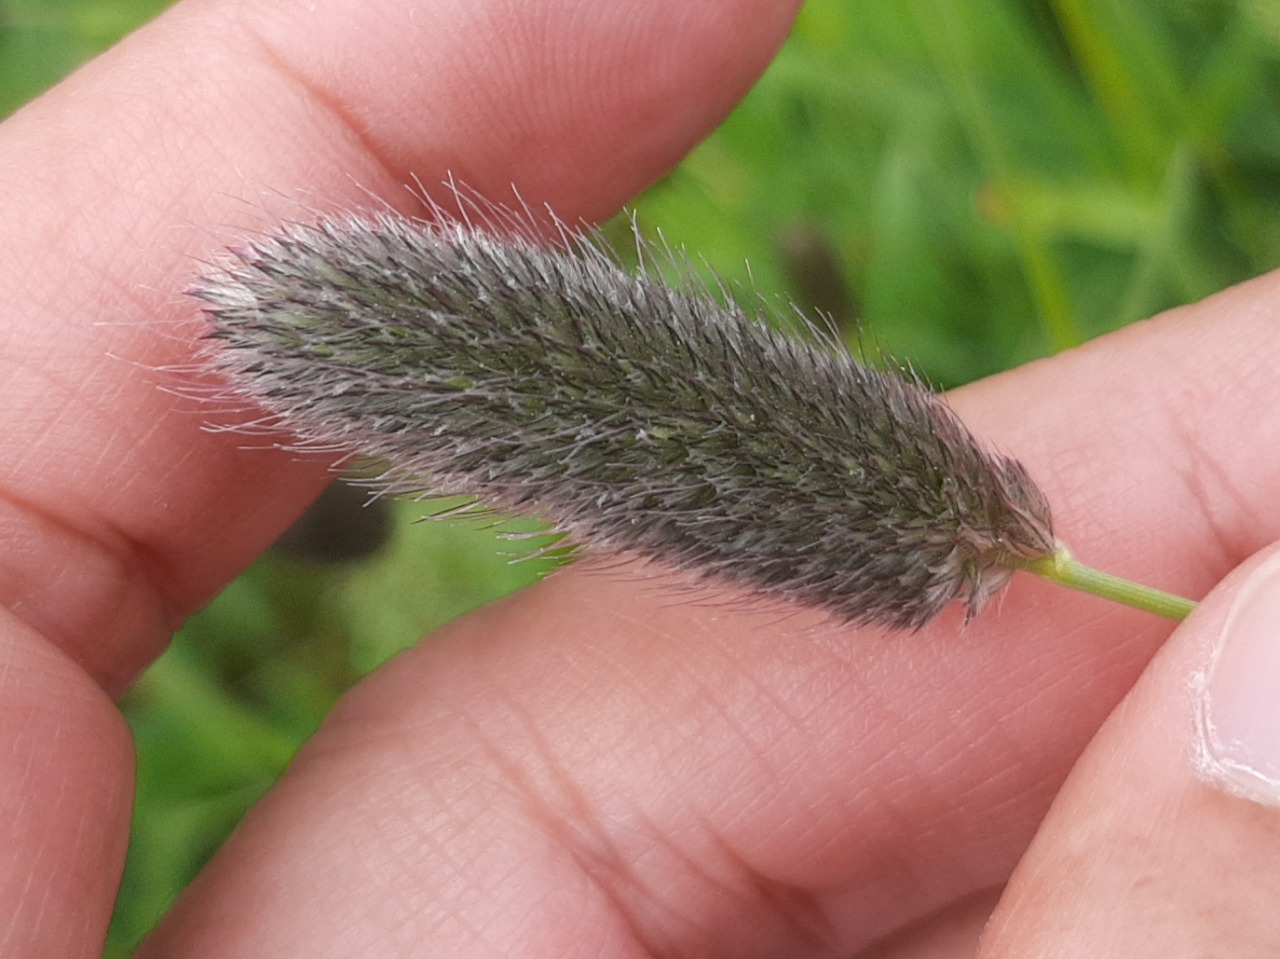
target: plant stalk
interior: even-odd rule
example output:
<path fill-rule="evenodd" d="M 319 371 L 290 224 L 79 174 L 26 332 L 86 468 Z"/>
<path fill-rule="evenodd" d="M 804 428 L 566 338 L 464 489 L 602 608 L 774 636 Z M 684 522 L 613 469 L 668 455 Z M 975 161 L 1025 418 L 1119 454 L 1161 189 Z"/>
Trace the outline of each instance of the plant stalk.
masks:
<path fill-rule="evenodd" d="M 1065 546 L 1059 543 L 1053 553 L 1035 560 L 1014 560 L 1009 564 L 1062 586 L 1101 597 L 1177 621 L 1183 620 L 1195 607 L 1196 603 L 1188 599 L 1118 577 L 1090 567 L 1077 560 Z"/>

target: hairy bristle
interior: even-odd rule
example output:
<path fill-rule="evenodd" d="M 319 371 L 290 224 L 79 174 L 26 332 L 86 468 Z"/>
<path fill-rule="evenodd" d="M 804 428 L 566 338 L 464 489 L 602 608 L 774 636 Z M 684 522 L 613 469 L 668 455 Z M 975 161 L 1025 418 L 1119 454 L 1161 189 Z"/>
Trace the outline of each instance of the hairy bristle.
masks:
<path fill-rule="evenodd" d="M 939 398 L 914 379 L 867 368 L 827 337 L 790 338 L 700 287 L 674 289 L 650 271 L 627 272 L 588 237 L 567 251 L 549 249 L 525 230 L 509 235 L 445 218 L 433 223 L 378 214 L 323 218 L 313 225 L 294 225 L 233 251 L 222 267 L 199 278 L 193 289 L 210 319 L 210 362 L 244 396 L 261 405 L 304 442 L 364 454 L 387 463 L 383 481 L 394 492 L 468 494 L 502 509 L 541 515 L 585 545 L 630 554 L 832 612 L 848 621 L 917 628 L 958 598 L 974 611 L 1010 576 L 1009 560 L 1047 556 L 1054 545 L 1048 503 L 1018 462 L 984 449 Z"/>

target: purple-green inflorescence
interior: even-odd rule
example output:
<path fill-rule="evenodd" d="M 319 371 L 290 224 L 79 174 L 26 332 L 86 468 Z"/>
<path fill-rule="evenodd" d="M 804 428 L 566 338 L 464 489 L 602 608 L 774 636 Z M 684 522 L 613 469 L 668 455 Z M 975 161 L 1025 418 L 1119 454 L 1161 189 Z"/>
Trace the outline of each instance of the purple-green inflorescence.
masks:
<path fill-rule="evenodd" d="M 368 455 L 386 464 L 381 481 L 393 492 L 465 494 L 501 509 L 540 515 L 587 547 L 633 555 L 827 611 L 852 622 L 918 628 L 957 598 L 975 612 L 1019 564 L 1049 556 L 1055 549 L 1048 504 L 1019 462 L 983 448 L 940 399 L 914 379 L 867 368 L 828 336 L 788 337 L 702 288 L 675 289 L 649 271 L 628 272 L 589 238 L 564 251 L 547 247 L 525 229 L 508 233 L 444 218 L 432 223 L 383 214 L 335 216 L 293 226 L 239 248 L 193 286 L 209 317 L 210 364 L 304 444 Z"/>

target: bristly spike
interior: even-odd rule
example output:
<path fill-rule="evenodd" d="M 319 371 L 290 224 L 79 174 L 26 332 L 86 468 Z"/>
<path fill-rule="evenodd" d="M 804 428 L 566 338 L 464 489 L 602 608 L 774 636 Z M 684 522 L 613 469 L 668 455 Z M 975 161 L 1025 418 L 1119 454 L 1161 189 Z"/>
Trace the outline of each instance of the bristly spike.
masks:
<path fill-rule="evenodd" d="M 323 218 L 243 245 L 193 285 L 209 319 L 209 363 L 304 443 L 365 454 L 387 464 L 381 482 L 393 492 L 467 494 L 504 509 L 541 515 L 588 547 L 631 554 L 831 612 L 850 621 L 917 629 L 958 598 L 973 612 L 1020 566 L 1032 565 L 1056 550 L 1048 504 L 1020 463 L 982 447 L 941 400 L 916 380 L 866 368 L 823 334 L 810 343 L 789 338 L 702 289 L 673 290 L 648 269 L 630 274 L 588 236 L 569 250 L 548 249 L 528 230 L 500 230 L 444 217 L 428 222 L 373 213 Z"/>

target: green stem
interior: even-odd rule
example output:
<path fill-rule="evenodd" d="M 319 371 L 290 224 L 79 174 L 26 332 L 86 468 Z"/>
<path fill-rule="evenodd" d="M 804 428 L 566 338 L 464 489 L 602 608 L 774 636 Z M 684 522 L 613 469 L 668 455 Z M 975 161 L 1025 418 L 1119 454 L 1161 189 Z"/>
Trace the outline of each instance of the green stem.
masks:
<path fill-rule="evenodd" d="M 1065 587 L 1085 592 L 1179 621 L 1184 619 L 1197 605 L 1191 600 L 1123 579 L 1090 567 L 1078 561 L 1063 544 L 1058 544 L 1054 553 L 1035 560 L 1014 561 L 1009 564 Z"/>

